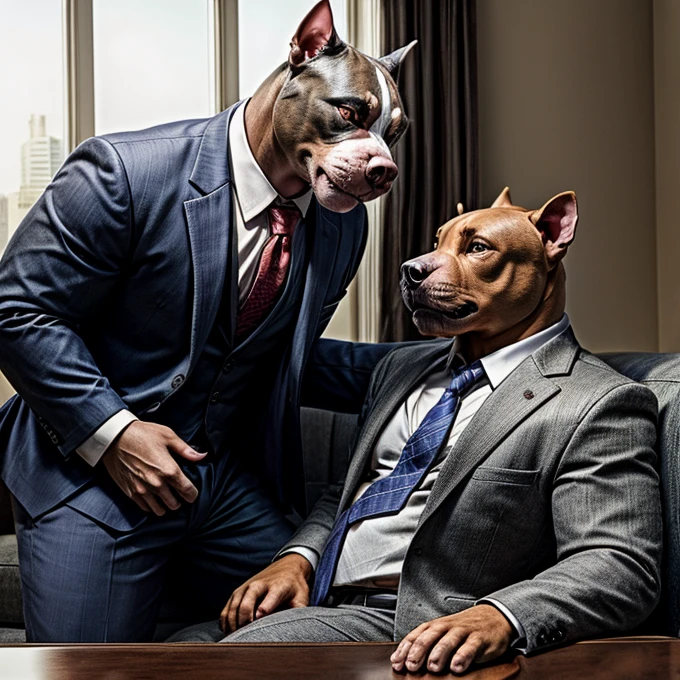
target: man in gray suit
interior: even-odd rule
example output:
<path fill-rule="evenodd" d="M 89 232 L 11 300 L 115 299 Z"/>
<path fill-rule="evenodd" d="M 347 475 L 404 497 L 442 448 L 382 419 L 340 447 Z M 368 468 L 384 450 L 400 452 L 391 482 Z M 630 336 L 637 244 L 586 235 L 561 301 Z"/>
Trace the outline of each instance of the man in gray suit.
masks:
<path fill-rule="evenodd" d="M 534 212 L 512 205 L 507 188 L 490 209 L 461 215 L 440 229 L 437 250 L 402 266 L 403 295 L 422 334 L 457 338 L 395 349 L 376 367 L 362 417 L 363 423 L 344 485 L 331 489 L 270 566 L 235 591 L 222 613 L 222 629 L 234 632 L 224 642 L 402 640 L 392 658 L 393 669 L 465 672 L 471 663 L 489 661 L 512 647 L 527 653 L 581 638 L 628 631 L 649 617 L 659 597 L 659 569 L 662 540 L 660 502 L 655 452 L 656 400 L 648 389 L 621 376 L 579 346 L 565 314 L 565 275 L 561 260 L 574 236 L 578 212 L 573 192 L 562 193 Z M 311 598 L 308 584 L 315 573 Z"/>

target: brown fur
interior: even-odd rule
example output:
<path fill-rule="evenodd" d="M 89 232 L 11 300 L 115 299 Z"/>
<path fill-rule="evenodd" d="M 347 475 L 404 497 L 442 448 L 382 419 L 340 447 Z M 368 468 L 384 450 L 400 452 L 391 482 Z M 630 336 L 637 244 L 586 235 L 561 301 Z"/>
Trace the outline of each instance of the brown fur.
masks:
<path fill-rule="evenodd" d="M 566 297 L 564 268 L 561 260 L 573 238 L 577 220 L 576 198 L 572 191 L 557 195 L 538 210 L 530 211 L 512 204 L 506 188 L 490 208 L 460 215 L 439 228 L 437 249 L 402 266 L 402 290 L 405 303 L 412 312 L 415 325 L 424 336 L 458 337 L 461 351 L 471 361 L 529 336 L 559 321 L 564 312 Z M 409 272 L 418 280 L 412 281 Z"/>

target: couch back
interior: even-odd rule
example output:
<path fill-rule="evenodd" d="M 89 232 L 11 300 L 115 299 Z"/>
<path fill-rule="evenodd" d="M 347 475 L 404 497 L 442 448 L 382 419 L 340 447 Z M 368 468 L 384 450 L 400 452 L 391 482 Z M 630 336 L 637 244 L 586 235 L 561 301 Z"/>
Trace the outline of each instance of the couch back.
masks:
<path fill-rule="evenodd" d="M 619 372 L 649 387 L 656 395 L 659 405 L 659 422 L 656 448 L 659 455 L 664 519 L 664 558 L 662 598 L 655 616 L 656 627 L 659 632 L 676 637 L 680 637 L 680 354 L 638 353 L 601 354 L 602 359 Z"/>

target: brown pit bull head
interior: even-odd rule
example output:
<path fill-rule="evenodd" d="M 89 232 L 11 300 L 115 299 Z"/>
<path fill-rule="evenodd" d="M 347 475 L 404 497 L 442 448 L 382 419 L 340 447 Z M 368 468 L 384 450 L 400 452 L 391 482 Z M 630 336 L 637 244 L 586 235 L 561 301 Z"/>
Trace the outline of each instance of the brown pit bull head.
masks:
<path fill-rule="evenodd" d="M 420 333 L 428 336 L 451 337 L 473 332 L 486 336 L 496 336 L 514 327 L 523 325 L 549 311 L 553 319 L 564 311 L 565 277 L 561 261 L 574 237 L 578 218 L 576 195 L 572 192 L 561 193 L 549 200 L 541 209 L 531 211 L 512 204 L 507 187 L 490 208 L 459 215 L 439 229 L 434 251 L 404 263 L 401 269 L 401 286 L 403 298 Z"/>
<path fill-rule="evenodd" d="M 280 67 L 271 77 L 280 88 L 273 110 L 273 128 L 275 136 L 297 175 L 310 185 L 321 205 L 337 212 L 347 212 L 359 202 L 369 201 L 389 191 L 398 172 L 390 151 L 407 128 L 408 122 L 395 80 L 402 61 L 415 42 L 385 57 L 374 59 L 341 41 L 336 32 L 328 0 L 322 0 L 304 18 L 292 40 L 288 63 Z M 272 87 L 269 79 L 261 87 Z"/>

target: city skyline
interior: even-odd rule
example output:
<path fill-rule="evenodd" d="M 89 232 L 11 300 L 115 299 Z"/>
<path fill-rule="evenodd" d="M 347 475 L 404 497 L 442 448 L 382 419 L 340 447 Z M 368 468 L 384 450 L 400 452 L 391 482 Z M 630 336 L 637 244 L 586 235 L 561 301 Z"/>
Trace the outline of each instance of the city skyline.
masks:
<path fill-rule="evenodd" d="M 20 223 L 51 181 L 64 159 L 63 140 L 47 134 L 46 116 L 41 114 L 31 114 L 28 123 L 29 137 L 20 145 L 20 183 L 18 191 L 0 194 L 0 252 L 4 250 L 9 240 Z"/>

